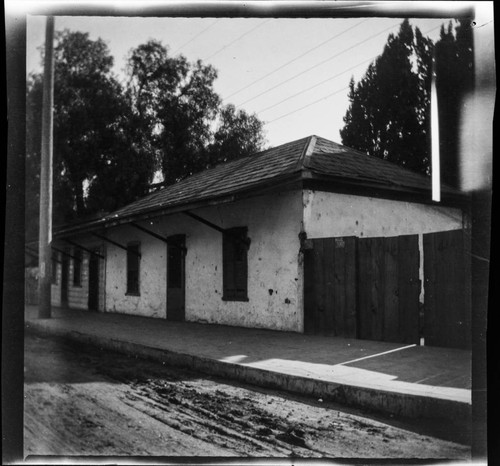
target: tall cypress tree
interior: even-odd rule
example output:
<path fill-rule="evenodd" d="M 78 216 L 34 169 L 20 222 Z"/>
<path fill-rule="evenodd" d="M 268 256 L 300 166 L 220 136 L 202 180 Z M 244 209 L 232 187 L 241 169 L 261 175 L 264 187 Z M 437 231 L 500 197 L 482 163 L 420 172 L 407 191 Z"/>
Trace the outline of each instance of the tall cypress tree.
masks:
<path fill-rule="evenodd" d="M 435 58 L 439 111 L 441 167 L 442 181 L 452 186 L 458 186 L 459 169 L 458 164 L 459 119 L 464 94 L 472 88 L 474 77 L 471 20 L 459 20 L 454 32 L 451 21 L 447 28 L 442 27 L 439 41 L 434 45 L 430 39 L 424 37 L 418 28 L 412 29 L 408 20 L 404 20 L 396 36 L 390 35 L 382 54 L 369 66 L 365 74 L 357 84 L 351 78 L 349 94 L 350 105 L 344 117 L 345 126 L 340 132 L 342 143 L 380 158 L 392 161 L 411 170 L 426 174 L 430 174 L 430 92 L 433 54 Z"/>
<path fill-rule="evenodd" d="M 473 48 L 471 20 L 459 20 L 454 33 L 451 20 L 446 28 L 442 26 L 439 40 L 436 44 L 436 80 L 439 108 L 441 175 L 442 181 L 451 186 L 458 187 L 460 174 L 459 159 L 459 139 L 460 123 L 459 119 L 464 103 L 463 97 L 471 90 L 474 83 Z"/>
<path fill-rule="evenodd" d="M 431 65 L 432 43 L 428 38 L 424 38 L 418 28 L 413 29 L 408 20 L 404 20 L 397 35 L 391 34 L 382 53 L 368 68 L 364 76 L 357 85 L 351 79 L 349 95 L 350 105 L 344 118 L 345 126 L 340 132 L 343 144 L 368 153 L 374 156 L 391 161 L 412 170 L 423 173 L 429 173 L 429 154 L 427 116 L 430 109 L 430 75 L 428 71 Z"/>

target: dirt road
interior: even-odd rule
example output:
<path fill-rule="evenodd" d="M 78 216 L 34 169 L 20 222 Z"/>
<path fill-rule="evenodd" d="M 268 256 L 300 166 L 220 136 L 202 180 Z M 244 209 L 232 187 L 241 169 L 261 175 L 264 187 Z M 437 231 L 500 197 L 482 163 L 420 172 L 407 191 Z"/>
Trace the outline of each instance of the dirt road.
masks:
<path fill-rule="evenodd" d="M 349 458 L 431 458 L 470 459 L 470 447 L 420 434 L 348 412 L 340 411 L 330 404 L 287 396 L 271 391 L 258 390 L 204 376 L 188 371 L 89 347 L 78 347 L 56 340 L 27 336 L 25 342 L 25 453 L 37 455 L 168 456 L 306 457 Z"/>

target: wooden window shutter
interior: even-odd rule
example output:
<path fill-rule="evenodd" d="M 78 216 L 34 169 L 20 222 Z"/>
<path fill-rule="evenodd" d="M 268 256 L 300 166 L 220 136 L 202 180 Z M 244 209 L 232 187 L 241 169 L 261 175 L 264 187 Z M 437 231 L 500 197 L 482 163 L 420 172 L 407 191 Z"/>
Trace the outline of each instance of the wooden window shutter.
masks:
<path fill-rule="evenodd" d="M 131 243 L 127 245 L 127 294 L 139 295 L 139 281 L 140 251 L 140 247 L 139 243 Z"/>
<path fill-rule="evenodd" d="M 247 227 L 239 227 L 227 230 L 223 237 L 223 299 L 228 300 L 239 300 L 244 301 L 248 300 L 248 263 L 247 258 L 248 254 L 247 239 Z"/>

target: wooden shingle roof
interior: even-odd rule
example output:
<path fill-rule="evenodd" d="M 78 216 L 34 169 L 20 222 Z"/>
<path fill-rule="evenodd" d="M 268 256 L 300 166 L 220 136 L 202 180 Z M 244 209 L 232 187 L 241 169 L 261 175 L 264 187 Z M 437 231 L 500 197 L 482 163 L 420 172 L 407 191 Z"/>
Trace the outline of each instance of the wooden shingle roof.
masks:
<path fill-rule="evenodd" d="M 393 198 L 411 192 L 416 201 L 429 202 L 432 182 L 429 177 L 410 171 L 392 163 L 366 154 L 317 136 L 310 136 L 223 164 L 191 176 L 182 181 L 146 196 L 96 221 L 90 222 L 87 226 L 94 226 L 122 223 L 153 214 L 173 212 L 210 204 L 222 199 L 231 199 L 239 194 L 258 195 L 264 187 L 277 187 L 286 183 L 316 180 L 321 181 L 323 187 L 328 185 L 328 190 L 343 192 L 349 186 L 354 193 L 358 189 L 361 194 L 382 197 L 390 191 Z M 447 195 L 456 197 L 460 194 L 451 188 L 442 187 L 443 201 Z"/>

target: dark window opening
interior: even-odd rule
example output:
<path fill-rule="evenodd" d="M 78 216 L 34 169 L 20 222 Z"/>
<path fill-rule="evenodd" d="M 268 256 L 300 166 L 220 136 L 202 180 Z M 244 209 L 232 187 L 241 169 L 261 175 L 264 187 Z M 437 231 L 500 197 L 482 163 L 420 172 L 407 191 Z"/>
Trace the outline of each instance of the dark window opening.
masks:
<path fill-rule="evenodd" d="M 223 299 L 233 301 L 248 301 L 248 248 L 247 227 L 238 227 L 229 229 L 223 234 Z"/>
<path fill-rule="evenodd" d="M 135 295 L 139 295 L 139 282 L 140 260 L 140 243 L 132 243 L 127 245 L 127 294 Z"/>
<path fill-rule="evenodd" d="M 73 252 L 73 285 L 76 286 L 81 286 L 81 275 L 82 255 L 82 251 L 79 249 L 75 249 Z"/>
<path fill-rule="evenodd" d="M 182 288 L 183 284 L 183 251 L 182 249 L 184 237 L 183 235 L 178 237 L 170 237 L 169 239 L 173 244 L 168 247 L 168 259 L 167 264 L 168 268 L 167 272 L 168 288 Z"/>

